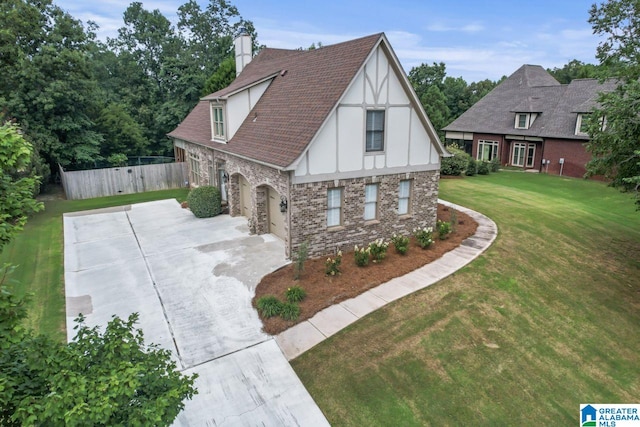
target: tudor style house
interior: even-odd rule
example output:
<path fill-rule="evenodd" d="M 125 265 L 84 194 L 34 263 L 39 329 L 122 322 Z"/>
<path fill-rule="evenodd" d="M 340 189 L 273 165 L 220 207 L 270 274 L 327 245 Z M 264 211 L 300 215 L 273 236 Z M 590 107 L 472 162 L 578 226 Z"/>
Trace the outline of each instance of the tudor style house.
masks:
<path fill-rule="evenodd" d="M 491 161 L 497 159 L 503 164 L 553 174 L 581 177 L 586 173 L 585 165 L 591 158 L 584 145 L 589 139 L 585 129 L 585 119 L 597 104 L 598 93 L 614 90 L 616 84 L 612 81 L 600 82 L 595 79 L 576 79 L 567 84 L 561 84 L 539 65 L 524 65 L 515 72 L 458 118 L 443 129 L 446 133 L 446 139 L 457 141 L 471 155 L 478 160 Z"/>
<path fill-rule="evenodd" d="M 379 237 L 390 237 L 394 232 L 408 234 L 416 227 L 433 226 L 436 220 L 440 157 L 448 155 L 423 109 L 385 35 L 377 34 L 350 41 L 307 51 L 264 48 L 254 58 L 251 53 L 251 39 L 241 34 L 235 41 L 237 77 L 228 87 L 203 98 L 169 137 L 173 139 L 176 159 L 188 162 L 191 186 L 214 185 L 219 187 L 232 215 L 247 216 L 251 232 L 272 233 L 283 239 L 288 257 L 307 241 L 310 255 L 322 255 L 368 243 Z"/>

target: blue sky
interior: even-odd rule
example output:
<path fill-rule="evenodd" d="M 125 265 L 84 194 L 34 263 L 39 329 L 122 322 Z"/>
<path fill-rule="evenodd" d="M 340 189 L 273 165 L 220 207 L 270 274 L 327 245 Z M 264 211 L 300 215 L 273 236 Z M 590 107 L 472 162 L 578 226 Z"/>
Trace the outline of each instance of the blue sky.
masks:
<path fill-rule="evenodd" d="M 406 72 L 421 63 L 445 62 L 448 76 L 462 77 L 469 83 L 487 78 L 493 80 L 512 73 L 523 64 L 537 64 L 546 68 L 561 67 L 573 58 L 589 63 L 597 63 L 595 52 L 600 39 L 593 34 L 588 19 L 588 12 L 593 0 L 538 0 L 530 2 L 461 0 L 425 0 L 421 1 L 401 0 L 378 2 L 355 0 L 332 1 L 284 0 L 230 0 L 244 18 L 255 23 L 259 43 L 273 48 L 291 48 L 306 47 L 318 42 L 327 45 L 374 33 L 385 32 Z M 114 37 L 122 23 L 122 14 L 130 2 L 117 0 L 53 0 L 77 19 L 94 21 L 102 27 L 98 34 L 99 38 Z M 166 17 L 175 22 L 177 8 L 187 0 L 154 0 L 142 2 L 146 9 L 159 9 Z M 204 7 L 209 0 L 197 0 Z"/>

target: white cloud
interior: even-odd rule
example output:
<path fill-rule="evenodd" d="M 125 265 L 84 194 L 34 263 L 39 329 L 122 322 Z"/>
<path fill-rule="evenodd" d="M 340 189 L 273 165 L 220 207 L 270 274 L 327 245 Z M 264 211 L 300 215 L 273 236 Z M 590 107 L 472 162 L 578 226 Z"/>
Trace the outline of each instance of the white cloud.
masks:
<path fill-rule="evenodd" d="M 484 30 L 485 28 L 482 24 L 478 23 L 459 24 L 439 22 L 435 22 L 427 25 L 426 30 L 433 32 L 453 32 L 474 33 L 479 32 Z"/>

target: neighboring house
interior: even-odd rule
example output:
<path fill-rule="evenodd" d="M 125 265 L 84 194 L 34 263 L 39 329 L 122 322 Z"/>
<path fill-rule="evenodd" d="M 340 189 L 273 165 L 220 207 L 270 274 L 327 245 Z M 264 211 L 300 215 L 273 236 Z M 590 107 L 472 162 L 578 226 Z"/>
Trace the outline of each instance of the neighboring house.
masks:
<path fill-rule="evenodd" d="M 415 227 L 434 226 L 436 219 L 440 156 L 448 155 L 426 115 L 385 35 L 377 34 L 347 42 L 306 51 L 264 48 L 252 59 L 250 37 L 242 35 L 235 40 L 237 77 L 228 87 L 203 98 L 178 127 L 168 135 L 173 139 L 177 161 L 188 161 L 192 186 L 215 185 L 221 189 L 232 216 L 242 215 L 248 218 L 251 231 L 258 234 L 271 233 L 283 238 L 288 257 L 307 240 L 310 255 L 322 255 L 368 243 L 379 237 L 389 238 L 394 232 L 410 234 Z"/>
<path fill-rule="evenodd" d="M 561 84 L 539 65 L 524 65 L 515 72 L 453 122 L 444 128 L 447 140 L 457 140 L 475 159 L 490 161 L 498 159 L 501 164 L 520 167 L 526 169 L 581 178 L 586 172 L 585 165 L 591 158 L 584 145 L 589 139 L 585 129 L 585 119 L 596 106 L 599 92 L 611 91 L 616 87 L 613 81 L 600 82 L 595 79 L 577 79 L 568 84 Z"/>

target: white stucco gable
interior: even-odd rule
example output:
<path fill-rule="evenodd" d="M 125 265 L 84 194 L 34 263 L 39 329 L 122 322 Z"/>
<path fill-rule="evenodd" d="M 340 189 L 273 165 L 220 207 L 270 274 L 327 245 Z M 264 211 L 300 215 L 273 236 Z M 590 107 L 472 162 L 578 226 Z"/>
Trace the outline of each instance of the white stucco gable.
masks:
<path fill-rule="evenodd" d="M 416 171 L 438 170 L 440 166 L 440 155 L 448 155 L 416 96 L 400 64 L 385 38 L 382 37 L 305 151 L 288 169 L 293 171 L 293 182 L 310 182 L 328 179 L 336 179 Z M 378 151 L 366 151 L 367 114 L 369 110 L 384 111 L 384 132 L 383 149 Z"/>

